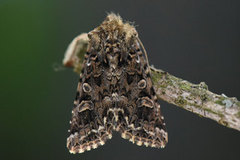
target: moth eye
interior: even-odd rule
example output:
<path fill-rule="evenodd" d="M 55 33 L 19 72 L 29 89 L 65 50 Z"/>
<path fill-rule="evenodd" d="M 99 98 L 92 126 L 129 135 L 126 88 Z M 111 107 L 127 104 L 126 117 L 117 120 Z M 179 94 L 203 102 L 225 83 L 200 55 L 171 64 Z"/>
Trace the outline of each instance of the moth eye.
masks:
<path fill-rule="evenodd" d="M 88 93 L 89 92 L 90 92 L 92 88 L 91 87 L 88 83 L 84 83 L 83 86 L 83 91 Z"/>
<path fill-rule="evenodd" d="M 138 86 L 140 89 L 144 89 L 146 86 L 146 82 L 143 78 L 142 80 L 138 82 Z"/>

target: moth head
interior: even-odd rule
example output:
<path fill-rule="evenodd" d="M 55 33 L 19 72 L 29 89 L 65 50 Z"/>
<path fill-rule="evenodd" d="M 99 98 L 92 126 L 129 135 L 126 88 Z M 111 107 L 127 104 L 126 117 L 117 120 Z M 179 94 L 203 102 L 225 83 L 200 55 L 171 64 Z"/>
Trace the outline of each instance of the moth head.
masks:
<path fill-rule="evenodd" d="M 109 41 L 121 40 L 127 43 L 131 40 L 137 37 L 138 35 L 137 31 L 136 31 L 135 27 L 128 22 L 123 22 L 122 18 L 120 16 L 113 13 L 110 13 L 105 19 L 100 26 L 96 28 L 92 31 L 88 33 L 88 35 L 89 39 L 98 44 L 103 43 L 104 43 L 108 40 Z"/>

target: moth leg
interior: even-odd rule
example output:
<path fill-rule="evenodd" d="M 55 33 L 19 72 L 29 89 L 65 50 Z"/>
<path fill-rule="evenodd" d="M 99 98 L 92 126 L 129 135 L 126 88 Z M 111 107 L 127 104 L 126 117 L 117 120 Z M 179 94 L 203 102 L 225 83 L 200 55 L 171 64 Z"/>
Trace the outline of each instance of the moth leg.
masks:
<path fill-rule="evenodd" d="M 70 131 L 71 135 L 68 137 L 67 142 L 67 147 L 71 153 L 81 153 L 87 150 L 95 149 L 96 148 L 100 145 L 104 145 L 107 139 L 111 139 L 112 135 L 111 133 L 107 132 L 102 122 L 97 115 L 93 109 L 93 103 L 90 101 L 85 100 L 87 101 L 82 101 L 77 107 L 73 109 L 73 114 L 72 118 Z"/>
<path fill-rule="evenodd" d="M 168 140 L 168 135 L 166 131 L 164 120 L 160 113 L 160 106 L 159 104 L 148 97 L 143 97 L 138 99 L 136 103 L 136 109 L 134 113 L 130 116 L 128 121 L 128 125 L 125 130 L 124 129 L 121 133 L 122 138 L 127 139 L 133 143 L 135 143 L 140 146 L 143 145 L 152 147 L 161 148 L 165 147 L 166 144 Z"/>

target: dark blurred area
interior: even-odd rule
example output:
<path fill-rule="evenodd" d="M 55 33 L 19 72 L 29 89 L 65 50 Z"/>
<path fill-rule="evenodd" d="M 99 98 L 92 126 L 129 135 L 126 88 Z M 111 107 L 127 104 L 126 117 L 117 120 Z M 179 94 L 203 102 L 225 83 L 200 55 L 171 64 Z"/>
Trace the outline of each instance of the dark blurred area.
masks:
<path fill-rule="evenodd" d="M 95 0 L 91 1 L 75 0 L 0 0 L 0 59 L 1 81 L 0 85 L 1 125 L 0 131 L 1 137 L 0 160 L 20 159 L 29 160 L 56 159 L 100 159 L 128 160 L 155 159 L 167 160 L 177 159 L 212 160 L 210 159 L 226 160 L 239 159 L 239 152 L 240 132 L 235 130 L 224 127 L 211 120 L 203 118 L 165 102 L 160 101 L 162 111 L 166 121 L 169 134 L 169 142 L 165 149 L 159 149 L 140 147 L 120 138 L 119 134 L 115 133 L 112 139 L 103 146 L 82 154 L 73 155 L 69 153 L 66 147 L 66 140 L 68 136 L 69 122 L 79 76 L 70 69 L 64 69 L 60 67 L 65 50 L 72 39 L 80 33 L 89 31 L 100 24 L 104 19 L 107 13 L 112 11 L 121 15 L 124 19 L 135 23 L 141 39 L 148 53 L 149 60 L 151 64 L 176 76 L 195 83 L 206 82 L 210 90 L 219 94 L 223 93 L 230 97 L 234 96 L 240 99 L 240 0 L 203 0 L 199 1 L 191 0 L 139 0 L 103 1 Z"/>

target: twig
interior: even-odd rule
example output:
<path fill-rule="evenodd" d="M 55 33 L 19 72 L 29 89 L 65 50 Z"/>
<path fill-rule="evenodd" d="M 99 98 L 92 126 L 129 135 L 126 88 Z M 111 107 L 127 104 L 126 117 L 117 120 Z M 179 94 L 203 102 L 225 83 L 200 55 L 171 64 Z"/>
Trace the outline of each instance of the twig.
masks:
<path fill-rule="evenodd" d="M 197 114 L 203 117 L 209 118 L 216 121 L 220 124 L 240 131 L 240 102 L 235 97 L 231 98 L 223 94 L 219 95 L 209 91 L 207 86 L 203 81 L 199 84 L 193 84 L 185 80 L 176 77 L 162 70 L 151 67 L 152 72 L 151 72 L 154 85 L 158 98 L 172 104 Z M 82 62 L 85 53 L 87 48 L 88 41 L 87 34 L 83 33 L 74 39 L 70 45 L 75 47 L 68 47 L 74 50 L 67 50 L 63 62 L 65 66 L 69 67 L 73 67 L 75 72 L 79 74 L 81 70 Z"/>
<path fill-rule="evenodd" d="M 240 131 L 240 102 L 235 98 L 230 98 L 223 94 L 221 95 L 216 94 L 208 90 L 208 86 L 203 82 L 199 84 L 193 84 L 187 81 L 176 77 L 164 71 L 157 69 L 152 68 L 152 77 L 154 84 L 156 92 L 159 98 L 167 102 L 175 105 L 204 117 L 209 118 L 216 121 L 220 124 Z"/>

